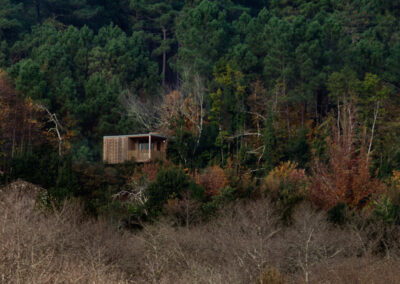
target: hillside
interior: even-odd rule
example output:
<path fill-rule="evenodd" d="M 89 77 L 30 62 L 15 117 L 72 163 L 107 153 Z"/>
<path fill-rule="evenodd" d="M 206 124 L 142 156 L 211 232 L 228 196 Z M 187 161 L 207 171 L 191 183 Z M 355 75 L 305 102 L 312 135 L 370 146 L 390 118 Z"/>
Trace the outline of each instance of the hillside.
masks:
<path fill-rule="evenodd" d="M 183 0 L 179 1 L 139 0 L 102 1 L 98 0 L 0 0 L 0 195 L 0 274 L 4 282 L 147 282 L 270 283 L 270 276 L 278 283 L 364 283 L 399 282 L 394 270 L 399 263 L 400 183 L 400 2 L 385 0 Z M 125 154 L 117 153 L 115 145 L 124 145 Z"/>

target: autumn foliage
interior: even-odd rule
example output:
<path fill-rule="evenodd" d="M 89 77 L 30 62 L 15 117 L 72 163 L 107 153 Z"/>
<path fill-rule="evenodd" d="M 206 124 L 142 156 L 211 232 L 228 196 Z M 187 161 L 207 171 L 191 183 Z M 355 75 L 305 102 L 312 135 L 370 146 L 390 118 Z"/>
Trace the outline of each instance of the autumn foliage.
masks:
<path fill-rule="evenodd" d="M 155 181 L 156 179 L 157 174 L 159 171 L 161 167 L 162 166 L 158 163 L 151 162 L 153 163 L 144 163 L 141 167 L 141 173 L 150 181 Z"/>
<path fill-rule="evenodd" d="M 296 163 L 289 161 L 285 162 L 281 162 L 279 165 L 269 172 L 268 176 L 266 177 L 262 186 L 263 190 L 268 192 L 273 200 L 278 199 L 280 195 L 283 188 L 292 187 L 300 190 L 305 189 L 308 185 L 308 177 L 307 177 L 304 169 L 299 169 Z"/>
<path fill-rule="evenodd" d="M 317 158 L 313 170 L 313 183 L 309 191 L 310 198 L 319 206 L 325 208 L 331 208 L 338 203 L 345 203 L 351 207 L 355 207 L 360 208 L 364 207 L 371 198 L 378 193 L 384 190 L 384 184 L 377 179 L 372 177 L 369 170 L 368 155 L 364 149 L 363 145 L 357 147 L 357 141 L 355 133 L 355 121 L 349 119 L 340 130 L 336 125 L 333 128 L 332 134 L 328 142 L 330 159 L 327 164 L 320 162 Z"/>
<path fill-rule="evenodd" d="M 194 180 L 195 178 L 196 183 L 204 187 L 206 191 L 206 196 L 211 196 L 218 195 L 221 189 L 228 185 L 228 179 L 223 169 L 218 166 L 212 166 L 207 168 L 200 174 L 195 174 Z"/>

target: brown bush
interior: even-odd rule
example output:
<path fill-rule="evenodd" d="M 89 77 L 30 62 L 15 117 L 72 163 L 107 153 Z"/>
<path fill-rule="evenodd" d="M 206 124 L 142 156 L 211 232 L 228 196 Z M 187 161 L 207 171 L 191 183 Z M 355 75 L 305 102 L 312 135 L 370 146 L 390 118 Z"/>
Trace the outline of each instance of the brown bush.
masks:
<path fill-rule="evenodd" d="M 73 282 L 86 283 L 110 283 L 122 282 L 126 280 L 124 272 L 116 267 L 116 263 L 122 248 L 115 244 L 116 234 L 106 227 L 106 223 L 83 220 L 84 215 L 80 204 L 67 202 L 59 212 L 46 212 L 37 210 L 34 197 L 26 192 L 27 186 L 24 190 L 11 186 L 2 190 L 0 194 L 0 278 L 3 283 L 51 283 L 60 282 L 69 283 Z"/>
<path fill-rule="evenodd" d="M 153 281 L 163 283 L 259 283 L 261 279 L 268 279 L 273 276 L 276 281 L 280 280 L 294 283 L 314 281 L 313 271 L 321 265 L 325 265 L 348 254 L 355 255 L 359 250 L 360 243 L 351 230 L 347 231 L 333 227 L 325 221 L 327 217 L 322 213 L 318 213 L 309 206 L 300 206 L 294 215 L 294 225 L 290 227 L 284 227 L 279 224 L 275 210 L 266 199 L 253 202 L 237 204 L 223 210 L 220 217 L 207 224 L 200 225 L 189 230 L 182 228 L 175 229 L 163 222 L 155 226 L 147 226 L 143 233 L 138 234 L 136 244 L 141 247 L 145 247 L 144 253 L 146 257 L 144 261 L 140 261 L 143 265 L 143 282 Z M 273 266 L 276 270 L 266 271 Z"/>
<path fill-rule="evenodd" d="M 165 211 L 167 212 L 168 216 L 172 218 L 175 224 L 184 225 L 189 229 L 189 225 L 201 219 L 200 209 L 202 204 L 198 201 L 192 198 L 189 192 L 184 192 L 181 199 L 177 198 L 170 198 L 164 206 Z"/>
<path fill-rule="evenodd" d="M 205 169 L 198 177 L 196 182 L 205 188 L 207 197 L 208 196 L 212 196 L 217 195 L 220 193 L 220 189 L 221 189 L 228 185 L 228 180 L 225 173 L 223 169 L 218 166 L 213 166 Z"/>
<path fill-rule="evenodd" d="M 155 181 L 156 179 L 157 174 L 159 171 L 161 167 L 160 163 L 150 162 L 152 163 L 144 163 L 141 167 L 141 173 L 150 181 Z"/>

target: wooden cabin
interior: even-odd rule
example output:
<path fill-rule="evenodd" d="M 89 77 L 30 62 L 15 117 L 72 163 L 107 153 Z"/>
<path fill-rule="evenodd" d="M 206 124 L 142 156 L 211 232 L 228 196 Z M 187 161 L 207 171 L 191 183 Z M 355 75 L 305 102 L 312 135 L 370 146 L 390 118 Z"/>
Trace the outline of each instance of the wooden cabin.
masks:
<path fill-rule="evenodd" d="M 167 137 L 157 134 L 150 133 L 148 134 L 122 135 L 116 136 L 103 136 L 103 161 L 112 164 L 117 164 L 134 159 L 134 161 L 141 163 L 153 161 L 158 159 L 161 160 L 166 160 Z"/>

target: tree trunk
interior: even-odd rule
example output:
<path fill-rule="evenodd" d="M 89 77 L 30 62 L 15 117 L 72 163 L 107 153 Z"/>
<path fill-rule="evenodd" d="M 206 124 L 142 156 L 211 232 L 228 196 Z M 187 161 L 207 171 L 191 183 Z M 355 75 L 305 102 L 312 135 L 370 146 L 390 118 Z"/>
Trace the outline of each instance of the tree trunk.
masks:
<path fill-rule="evenodd" d="M 368 165 L 369 158 L 372 148 L 373 141 L 374 137 L 375 128 L 378 114 L 379 110 L 379 101 L 377 101 L 376 106 L 374 112 L 374 117 L 373 124 L 371 130 L 371 136 L 368 149 L 367 158 L 367 163 Z"/>
<path fill-rule="evenodd" d="M 306 110 L 306 106 L 307 102 L 305 100 L 302 104 L 302 108 L 301 121 L 302 128 L 304 128 L 305 116 Z"/>
<path fill-rule="evenodd" d="M 13 129 L 12 142 L 12 146 L 11 157 L 13 158 L 15 154 L 16 148 L 16 134 L 17 120 L 16 116 L 17 111 L 17 107 L 15 107 L 14 110 L 14 118 Z"/>
<path fill-rule="evenodd" d="M 40 8 L 40 1 L 42 0 L 36 0 L 35 2 L 36 14 L 38 23 L 41 23 L 41 19 Z"/>
<path fill-rule="evenodd" d="M 291 136 L 290 133 L 290 116 L 289 105 L 287 102 L 286 107 L 287 121 L 288 135 L 289 140 Z"/>
<path fill-rule="evenodd" d="M 166 52 L 164 49 L 163 54 L 162 71 L 162 85 L 164 88 L 165 84 L 166 70 Z M 163 28 L 162 26 L 163 37 L 164 45 L 167 39 L 167 31 L 164 26 Z"/>

